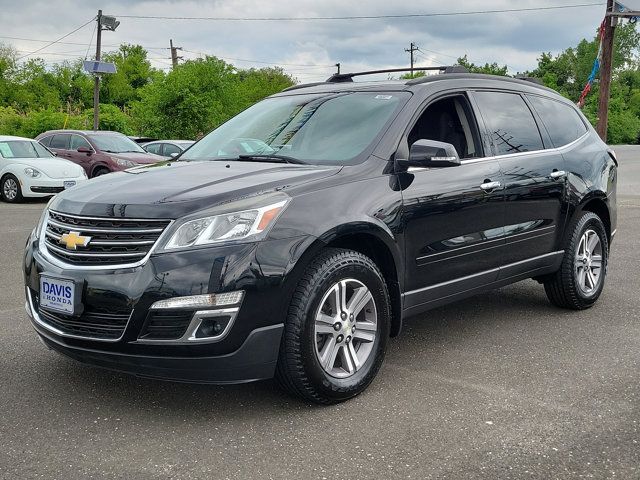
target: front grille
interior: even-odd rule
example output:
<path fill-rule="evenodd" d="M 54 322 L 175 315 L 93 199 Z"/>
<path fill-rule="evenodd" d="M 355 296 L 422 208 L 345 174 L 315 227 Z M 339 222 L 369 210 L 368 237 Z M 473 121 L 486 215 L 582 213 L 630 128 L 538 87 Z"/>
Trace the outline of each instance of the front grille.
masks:
<path fill-rule="evenodd" d="M 121 337 L 131 314 L 131 310 L 111 310 L 101 309 L 97 307 L 86 307 L 83 313 L 79 316 L 72 316 L 39 308 L 39 296 L 34 292 L 32 292 L 34 307 L 41 321 L 59 330 L 68 335 L 71 335 L 104 340 L 116 340 Z"/>
<path fill-rule="evenodd" d="M 140 338 L 148 340 L 159 340 L 178 339 L 182 337 L 190 323 L 194 312 L 190 310 L 159 310 L 157 311 L 151 310 L 148 315 L 141 333 Z"/>
<path fill-rule="evenodd" d="M 148 253 L 170 222 L 169 220 L 112 218 L 104 217 L 87 217 L 65 214 L 53 211 L 49 211 L 45 234 L 45 245 L 51 255 L 69 264 L 82 265 L 118 265 L 135 263 L 143 259 Z M 61 242 L 61 237 L 73 231 L 82 236 L 87 236 L 91 238 L 87 246 L 77 245 L 75 250 L 66 248 L 65 244 Z"/>

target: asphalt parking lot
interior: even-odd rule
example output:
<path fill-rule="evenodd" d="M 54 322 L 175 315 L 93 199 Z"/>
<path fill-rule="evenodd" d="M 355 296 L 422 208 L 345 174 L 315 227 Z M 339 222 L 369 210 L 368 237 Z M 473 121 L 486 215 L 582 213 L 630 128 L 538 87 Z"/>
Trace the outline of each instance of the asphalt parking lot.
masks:
<path fill-rule="evenodd" d="M 618 234 L 613 245 L 607 285 L 599 304 L 585 312 L 564 311 L 551 307 L 538 283 L 528 281 L 429 312 L 425 317 L 410 320 L 401 336 L 391 341 L 386 361 L 376 381 L 363 395 L 336 407 L 309 406 L 280 392 L 271 382 L 225 387 L 164 383 L 86 367 L 46 350 L 36 338 L 25 313 L 20 266 L 23 244 L 46 202 L 32 202 L 16 206 L 0 203 L 0 230 L 3 240 L 0 252 L 0 478 L 125 478 L 129 479 L 238 478 L 344 479 L 349 478 L 544 478 L 640 478 L 640 147 L 618 147 L 620 166 Z"/>

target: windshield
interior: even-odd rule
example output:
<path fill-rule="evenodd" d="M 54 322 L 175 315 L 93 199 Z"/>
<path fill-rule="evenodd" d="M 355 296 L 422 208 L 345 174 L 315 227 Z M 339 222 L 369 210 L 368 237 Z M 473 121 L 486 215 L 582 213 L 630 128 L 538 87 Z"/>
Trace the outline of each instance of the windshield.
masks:
<path fill-rule="evenodd" d="M 18 140 L 16 141 L 0 141 L 0 156 L 7 158 L 41 158 L 39 157 L 49 158 L 53 157 L 52 153 L 36 141 Z"/>
<path fill-rule="evenodd" d="M 105 152 L 114 153 L 135 152 L 146 153 L 139 145 L 124 135 L 116 134 L 99 134 L 91 135 L 87 135 L 98 149 Z"/>
<path fill-rule="evenodd" d="M 404 92 L 351 92 L 341 93 L 297 95 L 269 98 L 252 106 L 206 136 L 183 154 L 179 160 L 201 160 L 236 159 L 240 156 L 281 155 L 306 163 L 344 165 L 352 163 L 374 140 L 411 94 Z"/>

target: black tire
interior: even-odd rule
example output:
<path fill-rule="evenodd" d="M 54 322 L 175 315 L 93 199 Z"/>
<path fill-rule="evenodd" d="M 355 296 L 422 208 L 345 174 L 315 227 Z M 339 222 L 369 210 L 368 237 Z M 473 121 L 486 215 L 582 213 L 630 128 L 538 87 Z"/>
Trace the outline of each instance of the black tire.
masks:
<path fill-rule="evenodd" d="M 547 296 L 551 303 L 558 307 L 576 310 L 582 310 L 592 307 L 598 299 L 604 287 L 606 275 L 609 249 L 607 233 L 602 220 L 595 214 L 591 212 L 585 212 L 575 220 L 569 230 L 564 242 L 563 248 L 565 253 L 560 269 L 549 277 L 543 282 Z M 589 293 L 585 293 L 579 285 L 578 274 L 575 267 L 577 260 L 578 249 L 583 235 L 589 230 L 595 232 L 601 243 L 601 252 L 602 262 L 598 279 L 595 286 Z"/>
<path fill-rule="evenodd" d="M 105 167 L 97 167 L 93 172 L 92 178 L 93 178 L 110 173 L 111 173 L 109 169 Z"/>
<path fill-rule="evenodd" d="M 3 201 L 10 203 L 15 203 L 22 202 L 24 198 L 22 194 L 20 183 L 14 175 L 10 174 L 6 174 L 0 182 L 0 195 Z M 11 198 L 5 194 L 5 185 L 9 183 L 9 182 L 13 182 L 17 191 L 15 197 Z"/>
<path fill-rule="evenodd" d="M 334 404 L 351 398 L 365 390 L 375 377 L 383 361 L 390 330 L 391 318 L 391 309 L 387 286 L 379 269 L 371 259 L 360 253 L 350 250 L 331 248 L 321 252 L 306 269 L 292 297 L 285 324 L 276 372 L 276 380 L 286 391 L 305 400 L 320 404 Z M 315 318 L 322 300 L 335 284 L 346 279 L 354 279 L 366 286 L 373 298 L 377 318 L 375 338 L 368 357 L 352 375 L 346 378 L 337 378 L 326 372 L 320 364 L 316 350 Z"/>

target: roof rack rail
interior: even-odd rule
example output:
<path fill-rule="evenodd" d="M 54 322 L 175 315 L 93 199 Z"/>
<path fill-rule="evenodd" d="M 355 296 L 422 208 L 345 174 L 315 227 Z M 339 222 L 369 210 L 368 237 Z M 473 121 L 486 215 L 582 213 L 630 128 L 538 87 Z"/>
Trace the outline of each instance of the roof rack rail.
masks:
<path fill-rule="evenodd" d="M 544 83 L 542 79 L 538 77 L 534 77 L 525 75 L 517 75 L 513 78 L 520 80 L 522 80 L 534 83 L 540 85 L 544 85 Z"/>
<path fill-rule="evenodd" d="M 325 81 L 328 83 L 332 83 L 353 82 L 353 77 L 385 73 L 409 72 L 416 71 L 439 71 L 443 73 L 468 73 L 468 71 L 465 67 L 458 65 L 451 66 L 424 67 L 404 68 L 385 69 L 348 73 L 334 74 Z"/>

